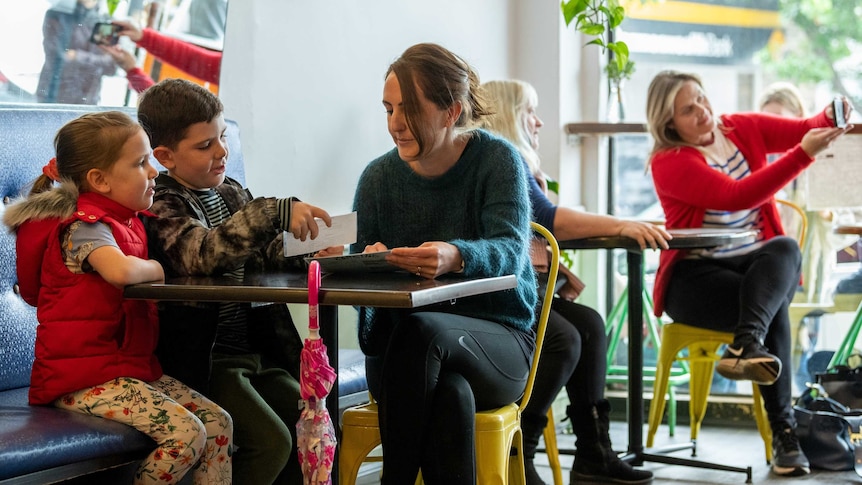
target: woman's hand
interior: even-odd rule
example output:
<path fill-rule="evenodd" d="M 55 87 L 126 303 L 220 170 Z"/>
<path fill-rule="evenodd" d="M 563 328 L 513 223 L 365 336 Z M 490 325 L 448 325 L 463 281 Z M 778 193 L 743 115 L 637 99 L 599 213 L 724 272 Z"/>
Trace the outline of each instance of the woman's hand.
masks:
<path fill-rule="evenodd" d="M 442 241 L 426 242 L 419 246 L 414 248 L 403 247 L 399 248 L 394 248 L 387 258 L 388 262 L 414 274 L 430 279 L 446 273 L 460 271 L 462 260 L 460 252 L 456 246 Z"/>
<path fill-rule="evenodd" d="M 112 20 L 111 22 L 112 24 L 120 27 L 117 33 L 120 35 L 124 35 L 133 41 L 137 42 L 141 40 L 143 36 L 143 32 L 137 25 L 130 21 L 124 20 Z"/>
<path fill-rule="evenodd" d="M 127 72 L 136 67 L 136 59 L 131 53 L 119 46 L 109 46 L 99 45 L 98 47 L 113 58 L 116 64 L 125 71 Z"/>
<path fill-rule="evenodd" d="M 642 250 L 648 246 L 653 249 L 668 249 L 668 241 L 673 237 L 667 232 L 663 226 L 647 222 L 621 220 L 622 226 L 619 233 L 622 236 L 628 237 L 637 241 Z"/>
<path fill-rule="evenodd" d="M 801 147 L 809 157 L 813 158 L 818 154 L 827 148 L 839 137 L 854 127 L 849 124 L 844 128 L 814 128 L 808 131 L 803 137 L 800 143 Z"/>

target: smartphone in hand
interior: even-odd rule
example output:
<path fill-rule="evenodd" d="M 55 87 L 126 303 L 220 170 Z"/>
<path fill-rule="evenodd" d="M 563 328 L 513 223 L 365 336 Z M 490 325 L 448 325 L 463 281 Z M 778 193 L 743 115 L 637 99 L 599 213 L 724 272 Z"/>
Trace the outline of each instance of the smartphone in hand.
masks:
<path fill-rule="evenodd" d="M 94 27 L 90 38 L 90 42 L 101 45 L 110 46 L 116 45 L 119 40 L 119 35 L 118 33 L 121 28 L 120 26 L 105 22 L 97 22 Z"/>
<path fill-rule="evenodd" d="M 841 128 L 845 128 L 847 124 L 844 109 L 844 101 L 842 97 L 838 96 L 833 99 L 832 103 L 834 122 L 835 127 Z"/>

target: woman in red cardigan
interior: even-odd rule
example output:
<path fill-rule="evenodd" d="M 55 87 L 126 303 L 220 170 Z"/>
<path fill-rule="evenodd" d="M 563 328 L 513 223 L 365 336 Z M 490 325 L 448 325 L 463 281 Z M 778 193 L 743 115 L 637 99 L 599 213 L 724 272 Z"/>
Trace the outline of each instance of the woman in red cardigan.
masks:
<path fill-rule="evenodd" d="M 808 167 L 817 155 L 848 129 L 834 128 L 831 106 L 809 119 L 785 118 L 757 112 L 715 116 L 698 76 L 668 70 L 657 74 L 649 86 L 646 115 L 654 144 L 649 163 L 657 193 L 664 211 L 668 229 L 710 227 L 756 230 L 755 242 L 706 249 L 665 251 L 661 254 L 654 295 L 656 315 L 666 311 L 674 320 L 704 328 L 734 333 L 734 341 L 726 350 L 716 369 L 728 379 L 750 380 L 759 385 L 773 432 L 773 473 L 799 476 L 809 472 L 809 464 L 795 437 L 791 398 L 792 375 L 789 369 L 782 370 L 782 362 L 790 359 L 790 338 L 788 308 L 800 279 L 801 256 L 796 241 L 784 235 L 774 200 L 774 194 Z M 767 165 L 766 156 L 771 153 L 783 153 L 776 161 Z M 848 118 L 851 106 L 845 101 L 845 110 Z"/>

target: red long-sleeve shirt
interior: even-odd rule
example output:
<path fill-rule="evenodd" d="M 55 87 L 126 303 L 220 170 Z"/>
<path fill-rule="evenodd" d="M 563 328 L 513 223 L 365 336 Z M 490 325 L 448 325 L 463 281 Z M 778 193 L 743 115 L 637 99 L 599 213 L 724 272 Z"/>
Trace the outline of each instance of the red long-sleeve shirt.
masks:
<path fill-rule="evenodd" d="M 149 28 L 144 28 L 142 37 L 137 44 L 159 59 L 193 76 L 214 84 L 219 84 L 222 52 L 211 50 L 168 36 Z M 152 78 L 139 68 L 135 67 L 127 72 L 127 78 L 134 91 L 141 92 L 155 83 Z"/>

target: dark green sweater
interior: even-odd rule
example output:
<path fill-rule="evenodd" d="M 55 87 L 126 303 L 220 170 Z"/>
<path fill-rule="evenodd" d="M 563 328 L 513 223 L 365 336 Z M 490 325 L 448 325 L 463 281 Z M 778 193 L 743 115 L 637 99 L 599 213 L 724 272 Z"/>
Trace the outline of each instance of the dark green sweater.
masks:
<path fill-rule="evenodd" d="M 464 298 L 439 310 L 494 321 L 527 332 L 533 325 L 536 300 L 536 282 L 528 252 L 530 206 L 523 163 L 516 149 L 506 141 L 480 129 L 475 132 L 457 163 L 444 175 L 431 179 L 420 177 L 402 160 L 394 149 L 373 161 L 366 167 L 358 183 L 353 207 L 358 215 L 358 237 L 350 252 L 362 252 L 367 245 L 381 242 L 388 247 L 414 247 L 429 241 L 445 241 L 458 247 L 465 263 L 464 274 L 470 276 L 496 276 L 515 274 L 519 282 L 516 289 Z M 376 355 L 385 344 L 390 328 L 404 315 L 403 311 L 363 308 L 360 313 L 359 341 L 366 354 Z"/>

